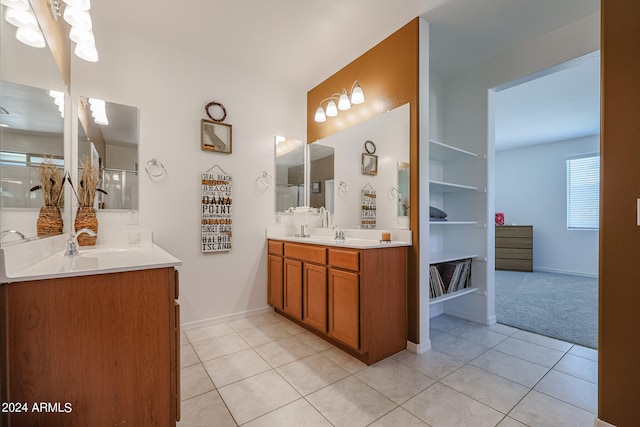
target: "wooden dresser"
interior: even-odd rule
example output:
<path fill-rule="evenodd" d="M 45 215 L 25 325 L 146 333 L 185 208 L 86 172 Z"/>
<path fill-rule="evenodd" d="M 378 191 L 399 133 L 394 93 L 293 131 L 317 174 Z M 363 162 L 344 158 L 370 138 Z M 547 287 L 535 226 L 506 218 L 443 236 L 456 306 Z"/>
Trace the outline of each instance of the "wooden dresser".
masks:
<path fill-rule="evenodd" d="M 496 226 L 495 235 L 495 268 L 501 270 L 524 271 L 533 272 L 533 226 L 527 225 L 518 226 L 512 225 L 506 225 L 504 226 Z"/>

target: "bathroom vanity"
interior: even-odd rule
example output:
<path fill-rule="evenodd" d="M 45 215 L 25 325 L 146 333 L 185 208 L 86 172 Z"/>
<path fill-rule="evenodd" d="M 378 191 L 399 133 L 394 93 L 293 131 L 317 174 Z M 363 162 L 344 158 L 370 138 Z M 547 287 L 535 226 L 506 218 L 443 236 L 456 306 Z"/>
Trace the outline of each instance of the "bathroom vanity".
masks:
<path fill-rule="evenodd" d="M 66 258 L 59 249 L 27 268 L 7 271 L 13 257 L 27 258 L 47 250 L 37 246 L 37 242 L 29 242 L 2 250 L 2 283 L 0 287 L 0 379 L 0 400 L 7 403 L 0 425 L 13 426 L 39 425 L 54 426 L 121 425 L 158 426 L 174 426 L 180 417 L 179 349 L 180 343 L 179 281 L 176 267 L 181 262 L 149 241 L 136 234 L 132 244 L 99 246 L 80 250 L 80 256 Z M 65 235 L 43 244 L 58 248 Z M 20 253 L 10 253 L 11 248 Z"/>
<path fill-rule="evenodd" d="M 281 237 L 268 239 L 268 303 L 280 314 L 295 322 L 342 349 L 367 364 L 371 364 L 405 349 L 407 344 L 407 247 L 411 244 L 402 242 L 383 243 L 373 240 L 347 238 L 344 242 L 328 237 L 306 239 Z"/>

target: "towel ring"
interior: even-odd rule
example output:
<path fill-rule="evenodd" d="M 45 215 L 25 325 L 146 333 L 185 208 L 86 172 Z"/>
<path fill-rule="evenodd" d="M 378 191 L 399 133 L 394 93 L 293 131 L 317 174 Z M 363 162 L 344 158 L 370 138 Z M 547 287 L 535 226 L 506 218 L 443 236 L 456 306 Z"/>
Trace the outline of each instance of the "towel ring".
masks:
<path fill-rule="evenodd" d="M 338 185 L 338 192 L 341 194 L 347 194 L 348 190 L 348 186 L 344 181 L 340 181 Z"/>
<path fill-rule="evenodd" d="M 161 177 L 166 174 L 166 170 L 164 166 L 160 161 L 155 158 L 150 159 L 145 165 L 145 171 L 151 179 L 156 179 Z"/>
<path fill-rule="evenodd" d="M 268 188 L 271 184 L 273 180 L 272 176 L 268 173 L 265 171 L 263 171 L 260 176 L 256 179 L 256 182 L 260 182 L 263 185 Z"/>

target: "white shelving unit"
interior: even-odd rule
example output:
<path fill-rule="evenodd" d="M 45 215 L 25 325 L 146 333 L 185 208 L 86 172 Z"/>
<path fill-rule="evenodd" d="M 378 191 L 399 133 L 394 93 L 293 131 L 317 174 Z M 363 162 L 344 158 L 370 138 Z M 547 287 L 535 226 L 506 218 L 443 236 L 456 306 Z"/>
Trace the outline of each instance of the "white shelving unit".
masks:
<path fill-rule="evenodd" d="M 472 264 L 486 260 L 474 251 L 474 245 L 465 246 L 464 237 L 465 230 L 476 228 L 482 224 L 477 218 L 477 213 L 469 209 L 458 208 L 465 205 L 465 199 L 484 193 L 484 189 L 474 181 L 465 182 L 466 176 L 459 176 L 456 172 L 464 169 L 459 166 L 484 158 L 476 153 L 437 141 L 429 140 L 430 173 L 429 188 L 429 204 L 447 212 L 453 219 L 446 221 L 429 221 L 430 246 L 429 261 L 430 265 L 472 258 Z M 477 288 L 473 286 L 474 277 L 472 273 L 471 286 L 430 300 L 428 305 L 435 306 L 477 292 Z M 445 307 L 438 307 L 439 312 L 446 312 Z"/>

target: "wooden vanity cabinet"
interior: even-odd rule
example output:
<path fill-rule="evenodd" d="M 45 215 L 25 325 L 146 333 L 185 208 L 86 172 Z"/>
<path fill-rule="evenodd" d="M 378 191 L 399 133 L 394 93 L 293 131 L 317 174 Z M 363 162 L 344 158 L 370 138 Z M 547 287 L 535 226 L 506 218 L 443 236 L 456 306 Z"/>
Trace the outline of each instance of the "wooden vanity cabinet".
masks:
<path fill-rule="evenodd" d="M 283 309 L 284 288 L 283 287 L 284 282 L 283 261 L 283 242 L 272 242 L 270 241 L 268 245 L 268 298 L 268 304 L 280 310 Z"/>
<path fill-rule="evenodd" d="M 407 247 L 397 247 L 357 249 L 273 240 L 269 240 L 269 303 L 279 313 L 301 325 L 368 364 L 375 362 L 405 349 L 407 337 Z M 284 295 L 284 307 L 279 307 L 270 296 L 278 293 L 280 288 Z M 272 271 L 281 263 L 274 258 L 281 260 L 283 271 L 282 279 Z"/>
<path fill-rule="evenodd" d="M 180 314 L 177 300 L 179 291 L 177 271 L 172 267 L 12 283 L 0 285 L 1 348 L 2 401 L 27 403 L 29 412 L 5 414 L 0 426 L 41 426 L 175 426 L 180 417 Z M 33 411 L 34 404 L 45 409 L 41 412 Z"/>

